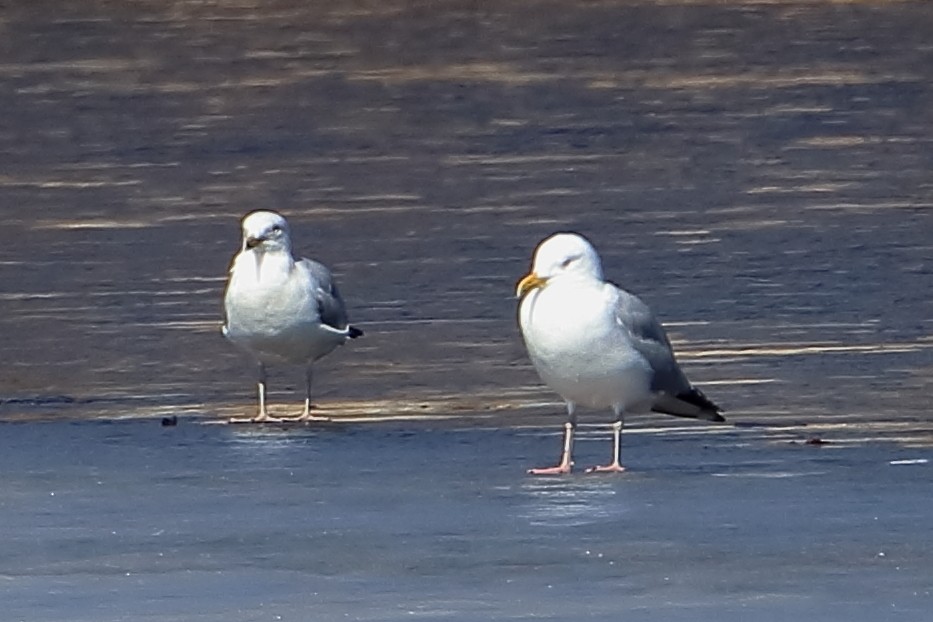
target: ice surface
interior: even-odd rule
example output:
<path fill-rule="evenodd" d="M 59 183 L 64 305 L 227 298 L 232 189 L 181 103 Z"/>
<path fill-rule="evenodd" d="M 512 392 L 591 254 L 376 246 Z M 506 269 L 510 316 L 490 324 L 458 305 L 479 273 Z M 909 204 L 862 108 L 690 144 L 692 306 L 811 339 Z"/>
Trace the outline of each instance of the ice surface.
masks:
<path fill-rule="evenodd" d="M 533 478 L 523 469 L 556 447 L 553 431 L 476 429 L 398 423 L 287 429 L 200 425 L 186 420 L 172 429 L 150 422 L 10 424 L 2 426 L 0 521 L 4 530 L 0 591 L 8 620 L 435 620 L 611 619 L 646 620 L 924 620 L 933 606 L 933 523 L 933 482 L 926 462 L 892 467 L 890 461 L 917 460 L 930 453 L 882 443 L 826 448 L 744 439 L 750 431 L 736 430 L 709 442 L 697 435 L 635 434 L 625 438 L 626 475 Z M 608 448 L 605 436 L 580 439 L 578 460 L 599 459 Z"/>

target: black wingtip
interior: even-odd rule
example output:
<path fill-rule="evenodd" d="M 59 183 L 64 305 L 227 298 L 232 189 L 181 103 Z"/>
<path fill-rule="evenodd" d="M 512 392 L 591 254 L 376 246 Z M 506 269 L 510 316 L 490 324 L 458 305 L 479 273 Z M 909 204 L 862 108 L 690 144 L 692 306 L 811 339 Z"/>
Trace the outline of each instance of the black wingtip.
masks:
<path fill-rule="evenodd" d="M 656 412 L 684 417 L 701 419 L 713 422 L 724 422 L 725 418 L 721 414 L 722 409 L 708 398 L 698 389 L 692 387 L 674 396 L 663 394 L 651 409 Z"/>
<path fill-rule="evenodd" d="M 691 404 L 701 409 L 703 418 L 709 421 L 716 422 L 724 422 L 725 420 L 721 413 L 722 409 L 716 404 L 708 398 L 698 388 L 692 387 L 690 390 L 677 395 L 677 399 Z"/>
<path fill-rule="evenodd" d="M 348 338 L 354 339 L 363 336 L 364 332 L 360 329 L 354 326 L 348 326 Z"/>

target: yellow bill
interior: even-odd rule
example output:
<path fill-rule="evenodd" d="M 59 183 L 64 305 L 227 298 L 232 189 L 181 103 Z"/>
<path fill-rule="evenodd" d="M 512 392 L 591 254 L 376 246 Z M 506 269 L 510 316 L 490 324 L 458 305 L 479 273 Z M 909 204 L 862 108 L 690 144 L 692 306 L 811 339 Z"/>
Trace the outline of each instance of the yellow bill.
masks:
<path fill-rule="evenodd" d="M 516 287 L 516 297 L 521 298 L 528 292 L 536 288 L 542 287 L 546 284 L 547 280 L 538 276 L 535 272 L 531 272 L 519 281 Z"/>

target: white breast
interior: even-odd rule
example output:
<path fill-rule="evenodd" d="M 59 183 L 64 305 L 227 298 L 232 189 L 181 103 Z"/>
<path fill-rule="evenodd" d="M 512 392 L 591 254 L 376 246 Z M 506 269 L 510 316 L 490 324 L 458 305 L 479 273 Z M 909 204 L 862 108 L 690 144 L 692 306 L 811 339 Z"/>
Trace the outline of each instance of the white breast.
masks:
<path fill-rule="evenodd" d="M 633 347 L 627 332 L 616 320 L 614 289 L 598 280 L 587 281 L 554 278 L 545 287 L 531 291 L 520 305 L 520 326 L 532 361 L 543 380 L 566 400 L 593 407 L 632 409 L 643 407 L 650 402 L 651 367 Z"/>
<path fill-rule="evenodd" d="M 226 336 L 264 361 L 277 360 L 298 363 L 311 361 L 333 350 L 340 342 L 330 330 L 322 329 L 317 304 L 314 298 L 315 286 L 303 271 L 296 270 L 291 257 L 284 253 L 267 253 L 258 261 L 255 253 L 246 252 L 238 255 L 234 263 L 225 299 L 227 321 Z"/>

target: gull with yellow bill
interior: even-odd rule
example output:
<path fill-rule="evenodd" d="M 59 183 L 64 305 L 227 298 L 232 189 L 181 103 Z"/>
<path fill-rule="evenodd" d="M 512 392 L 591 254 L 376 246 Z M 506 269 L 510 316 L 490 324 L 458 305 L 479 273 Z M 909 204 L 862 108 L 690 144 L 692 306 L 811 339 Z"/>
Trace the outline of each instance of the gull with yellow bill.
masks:
<path fill-rule="evenodd" d="M 288 224 L 280 214 L 270 211 L 260 210 L 248 214 L 242 221 L 242 244 L 239 252 L 233 259 L 224 299 L 225 320 L 222 330 L 223 335 L 242 350 L 250 354 L 258 365 L 258 414 L 247 419 L 235 418 L 231 422 L 311 421 L 325 419 L 311 414 L 312 364 L 349 340 L 361 336 L 364 332 L 348 323 L 346 309 L 329 268 L 311 259 L 297 259 L 293 256 Z M 284 363 L 304 366 L 306 396 L 302 413 L 299 417 L 279 418 L 269 416 L 266 406 L 266 366 L 271 363 Z"/>
<path fill-rule="evenodd" d="M 676 361 L 669 339 L 648 306 L 637 297 L 604 280 L 600 259 L 595 249 L 584 237 L 574 233 L 558 233 L 541 242 L 535 252 L 531 272 L 517 284 L 516 294 L 519 299 L 519 324 L 530 358 L 542 380 L 565 400 L 568 415 L 559 465 L 553 467 L 532 469 L 528 473 L 543 475 L 571 473 L 577 405 L 611 409 L 616 417 L 612 425 L 614 441 L 612 459 L 607 465 L 592 467 L 586 472 L 623 472 L 624 468 L 620 463 L 621 434 L 625 413 L 653 411 L 683 417 L 722 422 L 721 409 L 690 383 Z"/>

